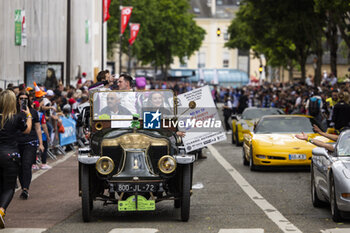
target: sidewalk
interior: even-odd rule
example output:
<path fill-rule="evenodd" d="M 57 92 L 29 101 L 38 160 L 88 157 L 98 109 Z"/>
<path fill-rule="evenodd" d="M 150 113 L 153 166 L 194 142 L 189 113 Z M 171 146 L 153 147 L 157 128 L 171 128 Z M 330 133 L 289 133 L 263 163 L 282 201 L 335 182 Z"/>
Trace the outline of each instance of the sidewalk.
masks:
<path fill-rule="evenodd" d="M 60 222 L 81 208 L 80 198 L 78 195 L 78 163 L 76 153 L 78 152 L 69 152 L 65 156 L 59 155 L 57 161 L 51 161 L 50 165 L 53 166 L 52 169 L 46 170 L 40 170 L 33 173 L 33 177 L 29 192 L 29 196 L 28 200 L 23 200 L 19 198 L 20 192 L 20 188 L 15 194 L 11 203 L 10 204 L 5 217 L 6 228 L 48 228 Z"/>

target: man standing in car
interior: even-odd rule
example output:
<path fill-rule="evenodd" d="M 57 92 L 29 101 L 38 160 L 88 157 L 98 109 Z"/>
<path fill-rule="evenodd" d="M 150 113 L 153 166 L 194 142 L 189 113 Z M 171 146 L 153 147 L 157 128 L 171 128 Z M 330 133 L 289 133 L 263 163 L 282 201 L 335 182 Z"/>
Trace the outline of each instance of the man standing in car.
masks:
<path fill-rule="evenodd" d="M 121 105 L 126 108 L 132 113 L 137 113 L 136 108 L 136 97 L 133 92 L 132 95 L 128 95 L 130 94 L 129 92 L 126 96 L 125 94 L 121 100 Z M 128 74 L 123 73 L 123 74 L 120 75 L 118 80 L 117 82 L 119 90 L 125 90 L 132 91 L 132 86 L 133 78 Z"/>

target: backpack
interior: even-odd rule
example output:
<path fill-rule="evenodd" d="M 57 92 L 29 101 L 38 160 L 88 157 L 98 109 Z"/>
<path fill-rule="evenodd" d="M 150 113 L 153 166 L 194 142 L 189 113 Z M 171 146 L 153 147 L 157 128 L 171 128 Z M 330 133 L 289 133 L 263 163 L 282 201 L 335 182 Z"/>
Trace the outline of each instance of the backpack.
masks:
<path fill-rule="evenodd" d="M 309 113 L 309 115 L 316 117 L 320 112 L 320 102 L 321 100 L 315 97 L 311 97 L 313 98 L 310 98 L 308 109 Z"/>

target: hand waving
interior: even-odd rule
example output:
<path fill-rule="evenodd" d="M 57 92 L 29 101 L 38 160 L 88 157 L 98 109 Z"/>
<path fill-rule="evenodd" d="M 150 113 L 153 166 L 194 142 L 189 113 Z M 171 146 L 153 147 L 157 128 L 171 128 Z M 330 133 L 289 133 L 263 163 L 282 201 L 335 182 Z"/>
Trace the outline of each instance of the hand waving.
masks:
<path fill-rule="evenodd" d="M 295 135 L 295 137 L 301 140 L 307 140 L 308 137 L 303 131 L 302 134 L 299 134 Z"/>

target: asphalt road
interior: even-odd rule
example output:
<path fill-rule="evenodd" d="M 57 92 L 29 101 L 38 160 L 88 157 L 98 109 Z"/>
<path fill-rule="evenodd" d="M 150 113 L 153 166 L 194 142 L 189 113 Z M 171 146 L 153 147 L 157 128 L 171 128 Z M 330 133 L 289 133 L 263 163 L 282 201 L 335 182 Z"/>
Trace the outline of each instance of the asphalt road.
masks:
<path fill-rule="evenodd" d="M 25 201 L 19 199 L 19 192 L 17 192 L 7 212 L 6 219 L 6 229 L 0 232 L 112 232 L 116 233 L 123 232 L 175 232 L 218 232 L 225 233 L 250 232 L 254 233 L 267 232 L 350 232 L 350 221 L 339 223 L 334 223 L 331 218 L 329 206 L 319 209 L 312 207 L 309 189 L 310 183 L 310 172 L 306 170 L 282 170 L 251 172 L 248 167 L 243 166 L 241 148 L 232 145 L 228 138 L 227 142 L 218 143 L 204 151 L 208 159 L 197 161 L 194 168 L 193 194 L 191 200 L 191 215 L 188 223 L 180 222 L 179 209 L 174 209 L 172 200 L 157 203 L 155 212 L 133 214 L 129 213 L 117 213 L 117 206 L 102 206 L 102 204 L 95 201 L 92 222 L 88 223 L 83 223 L 80 209 L 81 203 L 78 193 L 78 183 L 77 160 L 76 155 L 71 153 L 64 158 L 60 158 L 54 168 L 42 174 L 36 173 L 37 178 L 32 182 L 29 199 Z"/>

